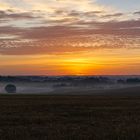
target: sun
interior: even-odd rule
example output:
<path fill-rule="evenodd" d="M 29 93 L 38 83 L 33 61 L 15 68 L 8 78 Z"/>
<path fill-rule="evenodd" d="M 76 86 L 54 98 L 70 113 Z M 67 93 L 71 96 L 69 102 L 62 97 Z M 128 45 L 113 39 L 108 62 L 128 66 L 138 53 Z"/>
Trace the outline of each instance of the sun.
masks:
<path fill-rule="evenodd" d="M 88 75 L 89 74 L 89 70 L 93 67 L 91 60 L 82 58 L 69 58 L 71 59 L 66 59 L 64 62 L 64 66 L 65 72 L 66 70 L 69 74 L 74 75 Z"/>

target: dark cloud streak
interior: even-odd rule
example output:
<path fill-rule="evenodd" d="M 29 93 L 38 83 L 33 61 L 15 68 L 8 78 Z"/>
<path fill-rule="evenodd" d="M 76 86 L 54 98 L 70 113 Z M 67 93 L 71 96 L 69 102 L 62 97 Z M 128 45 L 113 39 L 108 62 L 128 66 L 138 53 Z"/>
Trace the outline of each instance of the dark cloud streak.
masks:
<path fill-rule="evenodd" d="M 16 19 L 14 20 L 21 19 L 29 19 L 38 18 L 40 17 L 36 17 L 33 13 L 28 12 L 20 13 L 16 13 L 12 11 L 9 12 L 9 10 L 7 11 L 0 11 L 0 19 Z"/>
<path fill-rule="evenodd" d="M 101 17 L 106 18 L 119 17 L 125 15 L 122 13 L 116 13 L 114 14 L 110 14 L 104 15 Z"/>
<path fill-rule="evenodd" d="M 136 15 L 140 15 L 140 11 L 137 11 L 132 14 Z"/>

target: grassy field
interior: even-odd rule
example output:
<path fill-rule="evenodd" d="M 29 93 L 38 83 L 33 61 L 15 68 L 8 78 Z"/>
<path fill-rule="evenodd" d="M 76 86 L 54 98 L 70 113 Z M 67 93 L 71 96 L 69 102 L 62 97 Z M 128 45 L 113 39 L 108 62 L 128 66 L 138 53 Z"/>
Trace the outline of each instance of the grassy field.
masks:
<path fill-rule="evenodd" d="M 77 96 L 61 96 L 25 95 L 0 95 L 0 140 L 139 140 L 140 136 L 140 96 Z"/>

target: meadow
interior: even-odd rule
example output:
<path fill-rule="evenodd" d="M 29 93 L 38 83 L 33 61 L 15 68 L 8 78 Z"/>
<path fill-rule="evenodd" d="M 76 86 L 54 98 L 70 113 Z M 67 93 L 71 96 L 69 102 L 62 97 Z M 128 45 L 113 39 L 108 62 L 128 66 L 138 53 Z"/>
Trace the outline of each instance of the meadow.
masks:
<path fill-rule="evenodd" d="M 93 95 L 88 95 L 90 96 L 82 95 L 77 95 L 73 96 L 67 95 L 60 96 L 52 95 L 0 95 L 0 140 L 138 140 L 140 137 L 140 96 L 138 95 L 133 96 L 119 95 L 99 95 L 101 96 Z"/>

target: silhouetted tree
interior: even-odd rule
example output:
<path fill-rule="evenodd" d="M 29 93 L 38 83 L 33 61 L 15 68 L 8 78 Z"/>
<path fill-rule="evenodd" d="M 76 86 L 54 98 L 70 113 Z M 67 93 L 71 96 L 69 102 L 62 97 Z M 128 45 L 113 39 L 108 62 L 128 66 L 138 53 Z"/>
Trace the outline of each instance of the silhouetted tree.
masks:
<path fill-rule="evenodd" d="M 16 93 L 16 86 L 11 84 L 9 84 L 5 87 L 5 91 L 8 93 Z"/>
<path fill-rule="evenodd" d="M 121 84 L 125 84 L 125 80 L 119 79 L 118 78 L 117 83 Z"/>
<path fill-rule="evenodd" d="M 140 79 L 138 78 L 128 78 L 126 82 L 130 84 L 133 84 L 140 83 Z"/>

